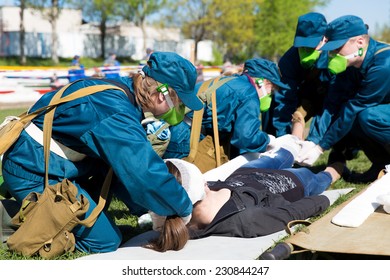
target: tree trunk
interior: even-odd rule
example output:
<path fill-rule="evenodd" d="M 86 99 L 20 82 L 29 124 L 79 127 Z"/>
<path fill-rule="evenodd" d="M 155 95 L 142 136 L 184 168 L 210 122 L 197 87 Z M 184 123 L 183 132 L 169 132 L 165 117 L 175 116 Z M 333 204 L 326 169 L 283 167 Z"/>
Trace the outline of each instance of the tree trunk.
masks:
<path fill-rule="evenodd" d="M 100 23 L 100 27 L 101 37 L 100 35 L 101 43 L 101 57 L 104 61 L 106 55 L 105 52 L 105 46 L 106 28 L 106 22 L 107 20 L 105 16 L 103 16 L 101 21 Z"/>
<path fill-rule="evenodd" d="M 58 64 L 59 63 L 58 52 L 57 54 L 58 48 L 58 35 L 56 29 L 57 23 L 57 19 L 55 19 L 52 24 L 52 60 L 54 64 Z"/>
<path fill-rule="evenodd" d="M 142 1 L 142 12 L 143 13 L 139 14 L 139 20 L 140 26 L 143 36 L 143 50 L 146 51 L 146 48 L 150 46 L 147 46 L 147 37 L 146 26 L 145 17 L 145 13 L 147 10 L 148 6 L 148 2 L 146 1 Z M 152 47 L 151 45 L 150 47 Z"/>
<path fill-rule="evenodd" d="M 198 60 L 197 57 L 198 49 L 198 45 L 199 41 L 197 40 L 195 40 L 194 43 L 194 61 L 196 62 Z"/>
<path fill-rule="evenodd" d="M 194 58 L 196 62 L 197 60 L 198 48 L 198 44 L 201 40 L 202 41 L 206 31 L 205 30 L 205 26 L 201 25 L 202 26 L 195 27 L 193 35 L 194 41 Z"/>
<path fill-rule="evenodd" d="M 143 36 L 143 50 L 145 51 L 148 46 L 147 45 L 147 34 L 146 29 L 145 22 L 144 18 L 141 18 L 140 21 L 140 26 Z M 151 45 L 150 47 L 152 47 Z"/>
<path fill-rule="evenodd" d="M 52 30 L 52 41 L 51 52 L 52 60 L 54 64 L 58 64 L 59 63 L 58 52 L 57 54 L 58 48 L 58 41 L 57 26 L 57 22 L 59 14 L 59 9 L 58 4 L 59 6 L 58 0 L 52 0 L 52 8 L 50 18 Z"/>
<path fill-rule="evenodd" d="M 19 61 L 21 65 L 25 65 L 26 63 L 26 57 L 24 49 L 25 45 L 25 33 L 24 20 L 25 2 L 26 1 L 22 0 L 20 2 L 20 39 L 19 43 L 20 51 L 20 59 Z"/>

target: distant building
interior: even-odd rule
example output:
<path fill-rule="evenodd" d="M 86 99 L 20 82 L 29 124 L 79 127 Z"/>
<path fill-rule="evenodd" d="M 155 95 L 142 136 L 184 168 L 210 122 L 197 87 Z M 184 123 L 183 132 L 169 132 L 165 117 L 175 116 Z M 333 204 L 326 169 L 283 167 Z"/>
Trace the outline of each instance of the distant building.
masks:
<path fill-rule="evenodd" d="M 93 23 L 83 24 L 81 10 L 71 9 L 62 9 L 57 24 L 57 31 L 59 39 L 59 46 L 58 55 L 61 57 L 73 57 L 76 53 L 82 57 L 91 57 L 95 58 L 101 56 L 100 39 L 100 31 L 97 23 Z M 122 23 L 107 28 L 105 47 L 106 53 L 113 51 L 120 57 L 130 57 L 135 60 L 141 60 L 145 52 L 143 43 L 144 39 L 140 28 L 129 22 L 120 22 Z M 24 15 L 25 37 L 25 52 L 26 56 L 35 57 L 51 57 L 51 26 L 48 20 L 44 18 L 41 12 L 31 9 L 26 9 Z M 188 59 L 195 60 L 191 56 L 191 52 L 193 48 L 193 40 L 184 39 L 179 29 L 171 28 L 157 28 L 149 26 L 147 29 L 147 40 L 146 45 L 156 51 L 172 51 L 177 53 Z M 20 55 L 19 39 L 20 33 L 20 8 L 13 6 L 4 6 L 0 8 L 0 56 L 15 56 Z M 211 41 L 206 41 L 198 46 L 198 60 L 208 61 L 212 61 Z"/>

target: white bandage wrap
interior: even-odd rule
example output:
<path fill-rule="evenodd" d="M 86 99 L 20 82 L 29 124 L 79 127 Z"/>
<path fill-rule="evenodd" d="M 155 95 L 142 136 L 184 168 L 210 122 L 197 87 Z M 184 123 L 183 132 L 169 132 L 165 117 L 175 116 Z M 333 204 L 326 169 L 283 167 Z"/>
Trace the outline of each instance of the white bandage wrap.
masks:
<path fill-rule="evenodd" d="M 377 199 L 383 195 L 386 195 L 390 193 L 390 173 L 386 174 L 369 185 L 365 191 L 355 198 L 349 203 L 339 212 L 333 217 L 332 222 L 337 225 L 347 227 L 358 227 L 381 205 Z"/>

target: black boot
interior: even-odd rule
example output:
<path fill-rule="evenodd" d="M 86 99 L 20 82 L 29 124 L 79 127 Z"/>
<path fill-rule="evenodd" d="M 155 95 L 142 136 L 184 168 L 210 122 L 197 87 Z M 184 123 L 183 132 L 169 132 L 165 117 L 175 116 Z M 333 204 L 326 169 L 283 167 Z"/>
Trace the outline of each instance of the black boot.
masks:
<path fill-rule="evenodd" d="M 376 180 L 378 177 L 381 171 L 385 168 L 385 164 L 381 164 L 373 163 L 369 169 L 363 173 L 351 172 L 351 174 L 345 178 L 344 179 L 345 181 L 353 183 L 370 183 Z"/>
<path fill-rule="evenodd" d="M 343 154 L 344 154 L 346 160 L 351 160 L 356 159 L 360 150 L 358 147 L 357 147 L 351 146 L 353 147 L 347 147 Z"/>
<path fill-rule="evenodd" d="M 264 252 L 262 255 L 260 255 L 259 259 L 266 260 L 283 260 L 288 258 L 293 250 L 293 248 L 291 244 L 283 242 L 279 243 L 272 249 L 272 250 Z"/>

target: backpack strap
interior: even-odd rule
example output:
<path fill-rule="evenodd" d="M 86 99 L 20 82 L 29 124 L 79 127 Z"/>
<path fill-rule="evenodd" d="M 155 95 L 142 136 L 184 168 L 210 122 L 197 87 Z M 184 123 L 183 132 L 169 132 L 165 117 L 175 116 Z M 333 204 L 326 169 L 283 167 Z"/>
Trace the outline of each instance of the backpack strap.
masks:
<path fill-rule="evenodd" d="M 57 106 L 66 102 L 70 101 L 98 92 L 109 89 L 117 89 L 122 91 L 124 90 L 113 85 L 103 85 L 89 86 L 78 90 L 72 93 L 65 97 L 62 97 L 62 95 L 66 89 L 71 85 L 69 84 L 58 91 L 53 97 L 51 101 L 44 111 L 45 112 L 43 129 L 44 141 L 45 176 L 45 187 L 49 185 L 48 182 L 49 155 L 50 153 L 50 143 L 52 132 L 52 127 L 55 110 Z M 101 211 L 102 211 L 105 205 L 109 188 L 111 183 L 113 172 L 111 167 L 108 173 L 103 184 L 99 199 L 99 201 L 97 205 L 86 220 L 81 221 L 81 225 L 82 224 L 89 227 L 93 225 Z"/>
<path fill-rule="evenodd" d="M 204 107 L 203 107 L 199 110 L 194 112 L 191 126 L 190 143 L 190 151 L 188 157 L 188 159 L 192 162 L 194 161 L 197 151 L 200 138 L 201 127 L 203 118 Z M 202 94 L 208 88 L 210 84 L 213 80 L 211 79 L 202 83 L 202 84 L 198 90 L 198 91 L 197 95 Z"/>
<path fill-rule="evenodd" d="M 171 125 L 167 122 L 165 122 L 158 130 L 153 133 L 153 134 L 157 136 L 164 130 L 170 126 Z"/>
<path fill-rule="evenodd" d="M 220 154 L 221 156 L 219 141 L 218 121 L 217 118 L 216 90 L 215 89 L 212 93 L 212 119 L 213 123 L 214 139 L 215 148 L 216 158 L 217 167 L 221 165 Z"/>
<path fill-rule="evenodd" d="M 231 77 L 225 78 L 221 80 L 221 76 L 214 79 L 210 79 L 202 83 L 202 84 L 198 90 L 197 94 L 207 105 L 208 96 L 211 96 L 212 112 L 214 139 L 216 155 L 217 166 L 220 166 L 220 154 L 219 135 L 218 128 L 216 96 L 216 90 L 225 83 L 235 78 L 236 77 Z M 191 128 L 190 145 L 190 152 L 187 158 L 191 161 L 194 160 L 196 155 L 200 137 L 201 128 L 203 117 L 204 107 L 202 109 L 194 112 L 193 117 Z M 211 82 L 213 84 L 210 86 Z"/>
<path fill-rule="evenodd" d="M 218 76 L 219 77 L 205 81 L 202 85 L 205 83 L 207 83 L 208 87 L 204 89 L 201 92 L 200 87 L 197 94 L 200 99 L 207 104 L 213 103 L 212 102 L 212 93 L 225 83 L 233 79 L 238 78 L 233 76 L 232 77 L 228 77 Z M 223 79 L 220 78 L 224 77 L 223 78 Z M 211 87 L 210 85 L 211 83 Z"/>
<path fill-rule="evenodd" d="M 132 104 L 135 105 L 136 103 L 134 95 L 131 93 L 129 88 L 123 83 L 113 79 L 101 78 L 89 77 L 87 78 L 83 78 L 83 80 L 87 79 L 90 80 L 94 80 L 103 81 L 107 83 L 115 85 L 120 88 L 125 92 L 129 99 Z"/>
<path fill-rule="evenodd" d="M 87 227 L 91 227 L 95 222 L 101 212 L 104 208 L 107 199 L 109 188 L 111 184 L 113 173 L 113 172 L 112 168 L 110 168 L 107 174 L 103 184 L 99 198 L 98 204 L 96 206 L 87 218 L 79 222 L 79 224 L 80 224 Z"/>
<path fill-rule="evenodd" d="M 52 110 L 57 106 L 62 104 L 76 99 L 81 98 L 94 93 L 110 89 L 116 89 L 126 93 L 122 88 L 112 85 L 95 85 L 82 88 L 64 97 L 61 96 L 66 90 L 70 86 L 76 82 L 73 82 L 63 87 L 59 90 L 57 92 L 53 97 L 49 105 L 40 108 L 33 112 L 29 112 L 27 111 L 18 116 L 20 119 L 20 121 L 27 125 L 31 122 L 30 121 L 40 114 Z"/>

